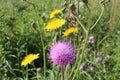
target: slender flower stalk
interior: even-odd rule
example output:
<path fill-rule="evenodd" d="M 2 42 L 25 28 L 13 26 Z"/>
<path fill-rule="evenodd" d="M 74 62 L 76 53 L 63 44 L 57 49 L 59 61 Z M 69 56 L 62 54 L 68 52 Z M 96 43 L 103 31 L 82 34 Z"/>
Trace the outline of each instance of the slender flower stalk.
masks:
<path fill-rule="evenodd" d="M 62 80 L 64 80 L 64 67 L 62 65 L 61 69 L 62 67 Z"/>
<path fill-rule="evenodd" d="M 41 34 L 44 34 L 40 31 L 37 32 L 40 34 L 41 44 L 42 43 L 43 56 L 44 64 L 43 62 L 44 66 L 44 80 L 46 80 L 46 60 L 45 47 L 43 39 L 43 36 Z M 40 27 L 40 24 L 38 11 L 35 5 L 36 4 L 32 4 L 33 7 L 35 12 L 38 25 L 40 28 L 41 31 L 42 29 L 42 27 Z"/>
<path fill-rule="evenodd" d="M 100 16 L 99 17 L 94 24 L 90 29 L 90 31 L 93 29 L 100 20 L 103 14 L 104 10 L 104 6 L 102 6 L 102 10 Z"/>
<path fill-rule="evenodd" d="M 79 55 L 77 55 L 77 57 L 76 57 L 76 61 L 78 61 L 79 60 L 79 63 L 77 64 L 76 62 L 73 68 L 72 69 L 71 73 L 70 73 L 70 78 L 73 75 L 73 79 L 72 80 L 74 80 L 75 76 L 76 76 L 77 72 L 79 70 L 79 67 L 83 57 L 83 54 L 85 49 L 86 43 L 87 43 L 87 39 L 88 39 L 88 31 L 86 31 L 86 37 L 85 37 L 85 40 L 83 44 L 82 52 L 81 52 L 81 58 L 79 57 Z M 75 74 L 73 75 L 73 73 L 75 71 Z M 75 71 L 75 69 L 77 70 Z M 83 26 L 84 27 L 84 26 Z M 76 68 L 77 68 L 77 69 Z"/>
<path fill-rule="evenodd" d="M 81 26 L 86 34 L 85 41 L 83 46 L 81 55 L 82 55 L 81 59 L 79 60 L 78 64 L 79 65 L 75 64 L 75 66 L 74 66 L 70 75 L 71 77 L 72 75 L 72 74 L 74 70 L 76 67 L 76 65 L 77 65 L 77 69 L 75 70 L 75 74 L 73 76 L 72 80 L 74 80 L 77 73 L 79 69 L 80 64 L 82 60 L 84 52 L 87 41 L 88 37 L 88 31 L 78 18 L 75 16 L 75 17 L 77 21 Z M 90 31 L 93 29 L 101 18 L 103 14 L 104 10 L 104 7 L 102 5 L 102 10 L 100 15 L 96 22 L 95 23 L 90 29 Z"/>
<path fill-rule="evenodd" d="M 86 34 L 88 31 L 87 30 L 80 20 L 75 16 L 76 19 L 79 24 L 80 24 Z"/>
<path fill-rule="evenodd" d="M 80 3 L 79 5 L 80 1 L 81 0 L 78 0 L 78 9 L 77 12 L 79 17 L 79 11 Z"/>
<path fill-rule="evenodd" d="M 81 62 L 83 58 L 84 53 L 87 42 L 88 36 L 88 32 L 87 30 L 85 39 L 84 43 L 81 54 L 81 57 L 78 63 L 79 64 L 75 64 L 75 67 L 74 66 L 70 76 L 72 76 L 73 72 L 75 68 L 76 67 L 75 73 L 74 74 L 72 80 L 74 80 L 78 71 L 79 71 L 79 67 Z M 78 58 L 79 58 L 79 57 L 78 56 Z M 77 66 L 76 66 L 76 65 L 77 65 Z"/>

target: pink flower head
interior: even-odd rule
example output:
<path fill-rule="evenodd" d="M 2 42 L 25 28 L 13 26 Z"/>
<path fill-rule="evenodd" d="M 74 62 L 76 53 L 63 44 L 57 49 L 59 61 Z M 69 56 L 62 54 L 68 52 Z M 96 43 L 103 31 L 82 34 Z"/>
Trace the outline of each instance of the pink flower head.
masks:
<path fill-rule="evenodd" d="M 90 66 L 90 71 L 93 72 L 94 70 L 94 66 Z"/>
<path fill-rule="evenodd" d="M 96 62 L 100 62 L 102 59 L 99 57 L 97 57 L 96 60 Z"/>
<path fill-rule="evenodd" d="M 97 55 L 97 56 L 101 56 L 102 54 L 102 52 L 98 52 Z"/>
<path fill-rule="evenodd" d="M 56 42 L 52 47 L 51 45 L 49 57 L 51 61 L 55 64 L 59 65 L 60 66 L 66 66 L 68 64 L 73 63 L 75 59 L 75 54 L 76 56 L 74 48 L 71 42 L 63 41 L 60 41 Z"/>
<path fill-rule="evenodd" d="M 85 66 L 85 64 L 81 64 L 79 68 L 80 72 L 83 71 L 83 70 Z"/>
<path fill-rule="evenodd" d="M 111 57 L 108 55 L 104 58 L 109 59 Z"/>
<path fill-rule="evenodd" d="M 88 40 L 89 45 L 90 44 L 93 44 L 94 42 L 94 37 L 92 36 L 90 36 Z"/>

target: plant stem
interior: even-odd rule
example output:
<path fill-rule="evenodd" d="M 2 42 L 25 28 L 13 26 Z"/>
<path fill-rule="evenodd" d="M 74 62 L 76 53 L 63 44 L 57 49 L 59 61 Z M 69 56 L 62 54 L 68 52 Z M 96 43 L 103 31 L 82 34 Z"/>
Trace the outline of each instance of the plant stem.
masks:
<path fill-rule="evenodd" d="M 86 33 L 85 41 L 83 46 L 81 55 L 82 55 L 79 62 L 75 71 L 75 75 L 74 73 L 72 80 L 74 80 L 78 71 L 79 71 L 80 64 L 83 58 L 84 52 L 86 45 L 88 37 L 88 30 Z"/>
<path fill-rule="evenodd" d="M 78 21 L 80 20 L 75 16 L 75 17 L 77 21 L 83 29 L 86 34 L 87 32 L 87 30 L 81 22 L 82 21 Z"/>
<path fill-rule="evenodd" d="M 78 7 L 77 5 L 78 9 L 77 11 L 78 13 L 78 17 L 79 15 L 79 11 L 80 3 L 79 5 L 80 1 L 78 0 Z"/>
<path fill-rule="evenodd" d="M 94 24 L 90 29 L 90 31 L 94 28 L 101 18 L 103 14 L 104 10 L 104 7 L 102 5 L 102 10 L 100 15 L 96 22 Z"/>
<path fill-rule="evenodd" d="M 61 69 L 62 67 L 62 80 L 64 80 L 64 67 L 62 65 Z"/>
<path fill-rule="evenodd" d="M 43 32 L 39 31 L 41 41 L 42 45 L 43 54 L 44 66 L 44 80 L 46 80 L 46 57 L 45 48 L 46 50 L 44 43 L 42 33 Z M 36 14 L 37 21 L 38 25 L 40 28 L 40 30 L 43 30 L 41 29 L 39 21 L 39 17 L 35 6 L 36 5 L 32 4 Z"/>
<path fill-rule="evenodd" d="M 75 16 L 75 17 L 77 21 L 83 29 L 86 34 L 87 38 L 88 36 L 88 31 L 87 30 L 81 22 L 82 21 L 78 21 L 80 20 Z M 71 77 L 77 65 L 77 63 L 75 63 L 74 68 L 73 66 L 72 70 L 70 74 L 70 78 Z M 76 61 L 77 61 L 79 57 L 78 56 L 80 55 L 78 55 Z M 86 37 L 85 41 L 87 39 Z M 77 41 L 77 43 L 78 43 L 78 42 Z"/>

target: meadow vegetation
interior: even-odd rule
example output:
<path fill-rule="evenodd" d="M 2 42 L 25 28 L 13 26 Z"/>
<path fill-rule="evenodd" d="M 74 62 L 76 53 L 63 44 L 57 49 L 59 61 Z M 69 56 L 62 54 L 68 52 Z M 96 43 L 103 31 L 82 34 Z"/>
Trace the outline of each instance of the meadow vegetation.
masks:
<path fill-rule="evenodd" d="M 0 0 L 0 80 L 120 80 L 120 13 L 120 0 Z"/>

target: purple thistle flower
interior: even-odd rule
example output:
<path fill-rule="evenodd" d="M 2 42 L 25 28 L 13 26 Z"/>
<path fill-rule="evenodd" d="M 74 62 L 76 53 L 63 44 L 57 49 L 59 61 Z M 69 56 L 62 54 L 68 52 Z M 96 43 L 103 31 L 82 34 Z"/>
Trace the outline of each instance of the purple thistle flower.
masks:
<path fill-rule="evenodd" d="M 109 59 L 110 57 L 108 54 L 105 58 L 105 59 Z"/>
<path fill-rule="evenodd" d="M 66 66 L 66 65 L 74 62 L 76 54 L 75 50 L 71 42 L 64 41 L 60 41 L 56 42 L 52 47 L 51 45 L 49 57 L 53 63 L 58 65 L 61 66 Z"/>
<path fill-rule="evenodd" d="M 79 70 L 82 71 L 83 70 L 85 65 L 83 64 L 81 64 Z"/>
<path fill-rule="evenodd" d="M 92 36 L 90 36 L 88 40 L 89 45 L 90 44 L 93 44 L 94 42 L 94 37 Z"/>
<path fill-rule="evenodd" d="M 98 52 L 97 55 L 97 56 L 101 56 L 102 54 L 102 52 Z"/>
<path fill-rule="evenodd" d="M 100 62 L 102 59 L 99 57 L 97 57 L 96 60 L 96 62 Z"/>
<path fill-rule="evenodd" d="M 94 72 L 92 71 L 94 71 L 94 66 L 90 66 L 90 71 Z"/>

